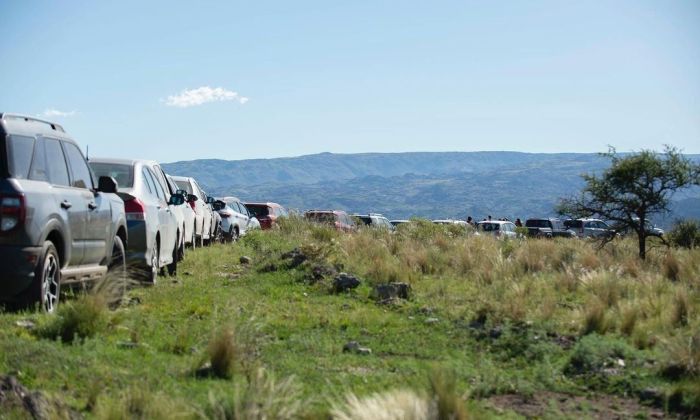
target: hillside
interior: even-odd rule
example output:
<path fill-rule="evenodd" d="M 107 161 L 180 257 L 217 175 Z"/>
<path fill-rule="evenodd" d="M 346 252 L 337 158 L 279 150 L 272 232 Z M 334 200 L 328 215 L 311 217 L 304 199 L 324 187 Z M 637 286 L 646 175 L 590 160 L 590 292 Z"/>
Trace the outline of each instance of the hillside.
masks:
<path fill-rule="evenodd" d="M 442 153 L 350 154 L 346 155 L 325 153 L 291 158 L 245 160 L 236 161 L 210 160 L 183 161 L 163 165 L 171 174 L 194 176 L 211 195 L 235 195 L 250 201 L 275 201 L 295 209 L 324 208 L 338 208 L 353 212 L 381 212 L 392 218 L 418 216 L 431 218 L 464 217 L 468 215 L 479 218 L 488 215 L 510 218 L 549 215 L 559 198 L 575 193 L 582 187 L 581 174 L 605 169 L 608 160 L 596 154 L 538 154 L 511 152 L 446 152 Z M 666 221 L 679 216 L 700 218 L 700 209 L 692 203 L 700 199 L 700 190 L 679 196 L 678 214 L 667 216 Z"/>

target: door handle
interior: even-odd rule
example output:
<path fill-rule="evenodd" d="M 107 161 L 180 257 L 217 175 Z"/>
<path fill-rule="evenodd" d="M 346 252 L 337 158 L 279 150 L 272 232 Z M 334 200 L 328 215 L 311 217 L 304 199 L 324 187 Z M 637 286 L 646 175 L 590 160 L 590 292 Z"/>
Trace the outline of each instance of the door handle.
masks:
<path fill-rule="evenodd" d="M 97 205 L 95 202 L 90 202 L 88 203 L 88 207 L 90 210 L 94 210 L 97 209 L 98 206 Z"/>
<path fill-rule="evenodd" d="M 62 209 L 68 209 L 73 206 L 72 205 L 68 200 L 63 200 L 60 205 Z"/>

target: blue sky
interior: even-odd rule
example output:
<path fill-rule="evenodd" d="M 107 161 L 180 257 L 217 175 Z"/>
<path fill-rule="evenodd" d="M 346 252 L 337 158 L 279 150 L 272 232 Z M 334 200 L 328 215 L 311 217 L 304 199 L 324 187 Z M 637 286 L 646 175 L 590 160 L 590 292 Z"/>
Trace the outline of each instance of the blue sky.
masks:
<path fill-rule="evenodd" d="M 142 157 L 165 162 L 201 158 L 242 159 L 301 155 L 328 151 L 340 153 L 373 152 L 509 150 L 532 152 L 600 152 L 612 144 L 620 150 L 659 149 L 667 142 L 692 153 L 700 153 L 700 1 L 499 2 L 327 1 L 186 2 L 168 1 L 40 1 L 0 0 L 0 31 L 2 62 L 0 73 L 0 111 L 42 115 L 58 122 L 95 156 Z"/>

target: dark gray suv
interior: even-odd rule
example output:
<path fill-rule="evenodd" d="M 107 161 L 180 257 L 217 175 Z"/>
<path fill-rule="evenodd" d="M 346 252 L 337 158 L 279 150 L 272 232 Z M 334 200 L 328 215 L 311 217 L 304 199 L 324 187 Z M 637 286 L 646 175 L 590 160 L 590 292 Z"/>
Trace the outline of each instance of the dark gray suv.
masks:
<path fill-rule="evenodd" d="M 117 185 L 114 179 L 102 176 L 96 189 L 94 184 L 93 175 L 77 144 L 64 131 L 60 125 L 30 117 L 0 113 L 0 268 L 0 301 L 25 306 L 39 305 L 44 311 L 53 312 L 57 305 L 62 285 L 102 279 L 110 269 L 118 276 L 125 275 L 125 249 L 127 233 L 123 201 L 116 195 Z"/>

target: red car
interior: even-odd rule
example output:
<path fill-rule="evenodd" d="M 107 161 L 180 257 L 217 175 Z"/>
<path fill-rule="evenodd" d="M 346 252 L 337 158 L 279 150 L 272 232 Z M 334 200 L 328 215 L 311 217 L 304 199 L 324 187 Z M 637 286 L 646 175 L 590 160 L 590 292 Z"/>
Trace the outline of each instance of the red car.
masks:
<path fill-rule="evenodd" d="M 304 216 L 308 220 L 319 223 L 325 223 L 334 226 L 336 230 L 347 232 L 352 232 L 356 230 L 356 226 L 353 220 L 345 211 L 333 210 L 311 210 L 306 212 Z"/>
<path fill-rule="evenodd" d="M 288 213 L 286 209 L 277 203 L 268 202 L 264 203 L 244 203 L 245 206 L 252 215 L 259 221 L 262 230 L 270 229 L 275 225 L 280 217 L 288 217 Z"/>

